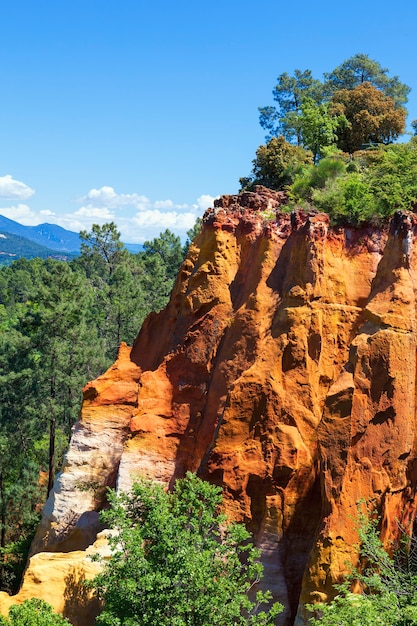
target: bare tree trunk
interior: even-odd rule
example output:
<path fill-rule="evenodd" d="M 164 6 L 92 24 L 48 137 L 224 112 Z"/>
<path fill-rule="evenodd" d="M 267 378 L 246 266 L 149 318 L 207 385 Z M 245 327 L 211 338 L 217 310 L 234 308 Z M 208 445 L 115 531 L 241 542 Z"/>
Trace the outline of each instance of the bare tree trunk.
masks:
<path fill-rule="evenodd" d="M 50 421 L 49 442 L 49 461 L 48 480 L 47 497 L 52 489 L 54 481 L 55 452 L 55 430 L 56 422 L 55 417 L 52 417 Z"/>
<path fill-rule="evenodd" d="M 6 510 L 5 499 L 4 484 L 3 473 L 4 472 L 0 471 L 0 498 L 1 502 L 0 513 L 0 522 L 1 526 L 0 539 L 0 545 L 3 549 L 5 547 L 6 525 Z"/>

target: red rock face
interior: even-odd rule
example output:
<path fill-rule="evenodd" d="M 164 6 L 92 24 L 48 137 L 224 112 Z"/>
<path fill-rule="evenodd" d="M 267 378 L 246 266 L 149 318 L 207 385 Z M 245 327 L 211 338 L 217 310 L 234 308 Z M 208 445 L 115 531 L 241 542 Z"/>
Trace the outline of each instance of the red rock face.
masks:
<path fill-rule="evenodd" d="M 383 536 L 387 541 L 398 533 L 397 519 L 405 525 L 415 516 L 416 461 L 415 440 L 415 390 L 416 368 L 415 294 L 417 282 L 416 245 L 417 220 L 413 214 L 398 214 L 387 228 L 332 229 L 325 214 L 283 213 L 283 194 L 259 188 L 253 193 L 223 197 L 205 214 L 203 227 L 181 269 L 168 308 L 147 318 L 129 354 L 125 347 L 116 365 L 102 378 L 88 386 L 78 431 L 85 425 L 107 441 L 111 432 L 117 433 L 117 454 L 109 462 L 96 453 L 98 471 L 89 469 L 89 481 L 96 486 L 116 483 L 124 490 L 139 473 L 170 484 L 189 469 L 223 488 L 228 515 L 247 524 L 263 551 L 265 584 L 286 607 L 280 624 L 306 624 L 305 603 L 332 595 L 332 586 L 346 572 L 346 561 L 355 560 L 357 506 L 360 498 L 381 514 Z M 56 530 L 64 513 L 65 490 L 71 491 L 71 511 L 75 510 L 77 482 L 68 478 L 72 470 L 69 465 L 58 482 L 37 540 L 36 551 L 60 548 Z M 81 537 L 84 526 L 76 521 L 62 540 L 74 550 L 92 541 Z M 83 516 L 103 505 L 97 492 L 88 502 L 80 490 Z M 53 498 L 61 503 L 54 509 Z"/>

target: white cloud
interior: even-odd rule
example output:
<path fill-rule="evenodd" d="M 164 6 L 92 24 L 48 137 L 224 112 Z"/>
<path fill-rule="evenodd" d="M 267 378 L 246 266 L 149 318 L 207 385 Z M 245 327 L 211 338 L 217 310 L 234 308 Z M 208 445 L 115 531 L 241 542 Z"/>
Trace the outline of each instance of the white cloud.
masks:
<path fill-rule="evenodd" d="M 168 199 L 169 200 L 163 200 L 155 201 L 152 206 L 156 209 L 176 209 L 181 210 L 190 208 L 189 205 L 185 204 L 175 204 L 172 200 Z"/>
<path fill-rule="evenodd" d="M 188 212 L 186 213 L 178 213 L 174 211 L 162 212 L 157 209 L 139 212 L 131 219 L 131 222 L 140 227 L 158 226 L 160 228 L 164 230 L 167 228 L 174 229 L 186 230 L 192 227 L 196 220 L 196 214 Z"/>
<path fill-rule="evenodd" d="M 79 200 L 82 202 L 86 202 L 88 206 L 101 207 L 106 208 L 119 209 L 123 207 L 130 206 L 139 209 L 145 208 L 150 204 L 150 200 L 146 196 L 137 194 L 117 194 L 112 186 L 104 186 L 99 189 L 93 188 L 84 196 Z"/>
<path fill-rule="evenodd" d="M 38 225 L 42 220 L 39 219 L 39 215 L 28 206 L 24 204 L 19 204 L 15 206 L 11 206 L 4 208 L 0 208 L 0 214 L 10 219 L 18 222 L 21 224 L 30 226 L 33 225 Z"/>
<path fill-rule="evenodd" d="M 105 208 L 96 208 L 89 206 L 84 206 L 74 212 L 61 215 L 56 215 L 50 220 L 68 230 L 76 232 L 83 230 L 90 230 L 93 224 L 99 224 L 101 225 L 108 222 L 116 221 L 115 218 L 114 213 Z"/>
<path fill-rule="evenodd" d="M 151 238 L 158 236 L 160 232 L 168 228 L 185 239 L 186 233 L 194 224 L 196 220 L 208 207 L 213 205 L 214 196 L 203 194 L 191 205 L 183 203 L 179 204 L 170 199 L 158 200 L 153 201 L 146 196 L 135 193 L 117 193 L 112 186 L 104 186 L 98 189 L 92 187 L 80 200 L 84 205 L 71 216 L 79 224 L 83 222 L 82 228 L 90 228 L 92 223 L 103 223 L 107 221 L 115 221 L 121 233 L 123 241 L 127 243 L 139 243 Z M 127 216 L 124 211 L 135 210 L 135 215 Z M 64 227 L 69 228 L 69 224 Z M 64 226 L 61 220 L 60 224 Z"/>
<path fill-rule="evenodd" d="M 16 199 L 25 200 L 33 196 L 35 192 L 31 187 L 20 181 L 16 180 L 9 174 L 4 176 L 0 176 L 0 198 L 11 198 Z"/>
<path fill-rule="evenodd" d="M 117 193 L 112 186 L 104 186 L 99 189 L 93 188 L 86 194 L 80 198 L 80 202 L 86 203 L 85 206 L 89 208 L 91 207 L 115 209 L 120 209 L 124 207 L 130 207 L 140 211 L 148 211 L 151 209 L 163 210 L 188 211 L 193 210 L 202 212 L 213 205 L 214 197 L 207 194 L 203 194 L 197 199 L 196 203 L 191 206 L 187 204 L 179 204 L 170 199 L 158 200 L 152 202 L 147 196 L 135 193 L 131 194 Z"/>
<path fill-rule="evenodd" d="M 0 213 L 24 225 L 36 225 L 46 221 L 59 225 L 71 231 L 89 230 L 94 223 L 101 224 L 111 221 L 115 222 L 125 243 L 140 243 L 158 236 L 163 231 L 168 228 L 185 241 L 187 232 L 208 207 L 213 205 L 214 196 L 203 194 L 193 204 L 177 203 L 171 199 L 152 200 L 145 196 L 135 193 L 128 194 L 116 192 L 113 187 L 104 186 L 99 189 L 92 188 L 88 193 L 78 200 L 79 206 L 75 211 L 65 213 L 44 209 L 35 211 L 26 204 L 21 203 L 5 208 L 0 208 Z M 14 180 L 9 176 L 0 180 L 8 179 L 9 183 Z"/>
<path fill-rule="evenodd" d="M 74 215 L 80 217 L 85 217 L 89 219 L 99 219 L 100 221 L 104 221 L 108 220 L 113 221 L 114 219 L 114 213 L 107 208 L 93 207 L 95 206 L 87 205 L 89 206 L 84 206 L 79 209 L 75 211 Z"/>
<path fill-rule="evenodd" d="M 215 201 L 216 197 L 206 194 L 202 194 L 197 200 L 197 204 L 193 205 L 198 211 L 202 213 L 207 209 L 210 207 L 213 207 L 214 199 Z"/>

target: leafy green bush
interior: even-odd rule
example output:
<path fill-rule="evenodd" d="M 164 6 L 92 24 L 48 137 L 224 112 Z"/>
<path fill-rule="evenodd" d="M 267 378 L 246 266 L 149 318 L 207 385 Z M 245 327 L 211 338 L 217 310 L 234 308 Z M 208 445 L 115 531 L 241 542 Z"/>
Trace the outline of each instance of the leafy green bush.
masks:
<path fill-rule="evenodd" d="M 261 145 L 256 152 L 256 158 L 252 161 L 253 165 L 252 172 L 249 177 L 240 179 L 242 189 L 248 190 L 252 189 L 255 185 L 262 185 L 277 190 L 282 190 L 292 183 L 297 175 L 302 171 L 305 166 L 312 163 L 313 157 L 311 152 L 300 147 L 291 144 L 285 140 L 283 136 L 279 136 L 271 139 L 266 145 Z"/>
<path fill-rule="evenodd" d="M 417 141 L 413 138 L 409 143 L 378 147 L 367 151 L 363 150 L 355 154 L 352 160 L 347 161 L 341 153 L 323 158 L 316 166 L 312 165 L 297 176 L 289 191 L 292 208 L 307 204 L 329 214 L 333 224 L 358 225 L 378 219 L 386 219 L 392 216 L 396 210 L 412 210 L 417 198 Z"/>
<path fill-rule="evenodd" d="M 263 569 L 258 560 L 259 553 L 249 541 L 249 535 L 242 524 L 226 524 L 225 516 L 220 514 L 221 492 L 219 488 L 201 480 L 188 472 L 185 478 L 177 481 L 173 492 L 166 493 L 161 485 L 141 480 L 134 485 L 131 494 L 118 497 L 110 493 L 111 509 L 103 514 L 103 520 L 118 531 L 116 536 L 111 540 L 112 556 L 102 571 L 91 584 L 104 604 L 104 609 L 96 622 L 102 626 L 116 626 L 122 624 L 133 626 L 179 626 L 272 625 L 282 606 L 276 603 L 268 611 L 259 611 L 259 605 L 270 602 L 272 594 L 257 592 L 255 601 L 249 600 L 248 592 L 261 578 Z"/>
<path fill-rule="evenodd" d="M 334 179 L 327 182 L 324 189 L 313 190 L 312 195 L 312 199 L 315 206 L 319 209 L 329 214 L 333 223 L 340 224 L 350 224 L 359 225 L 372 219 L 376 212 L 375 199 L 370 190 L 362 175 L 357 173 L 352 174 Z"/>
<path fill-rule="evenodd" d="M 42 600 L 34 598 L 30 600 L 25 600 L 22 604 L 11 606 L 8 617 L 0 617 L 0 626 L 68 626 L 70 623 L 62 616 L 55 613 L 49 604 Z"/>
<path fill-rule="evenodd" d="M 377 596 L 359 595 L 346 591 L 334 599 L 330 604 L 322 606 L 320 617 L 310 619 L 309 625 L 314 626 L 409 626 L 417 624 L 417 607 L 410 607 L 406 609 L 407 616 L 403 614 L 399 605 L 399 599 L 394 592 L 388 592 Z"/>
<path fill-rule="evenodd" d="M 324 189 L 329 183 L 337 178 L 346 174 L 346 163 L 340 158 L 329 156 L 320 160 L 317 165 L 312 165 L 297 176 L 290 189 L 290 195 L 294 203 L 301 201 L 311 202 L 313 198 L 313 191 L 320 189 Z"/>
<path fill-rule="evenodd" d="M 315 604 L 308 607 L 314 615 L 309 621 L 310 626 L 417 626 L 417 575 L 416 542 L 404 534 L 392 557 L 385 551 L 378 534 L 378 520 L 369 520 L 360 514 L 359 525 L 361 567 L 353 570 L 346 581 L 337 587 L 338 594 L 330 604 Z M 354 581 L 364 591 L 361 595 L 350 592 Z"/>
<path fill-rule="evenodd" d="M 384 217 L 390 217 L 397 209 L 406 210 L 411 209 L 417 198 L 417 141 L 413 139 L 408 143 L 391 145 L 382 150 L 379 160 L 373 165 L 367 168 L 365 176 L 371 194 L 375 197 L 376 211 L 377 215 Z"/>

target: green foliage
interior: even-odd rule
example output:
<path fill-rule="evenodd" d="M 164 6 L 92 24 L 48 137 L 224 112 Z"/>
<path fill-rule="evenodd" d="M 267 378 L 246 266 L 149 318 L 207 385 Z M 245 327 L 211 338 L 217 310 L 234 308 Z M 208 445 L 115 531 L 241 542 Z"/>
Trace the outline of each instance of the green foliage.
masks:
<path fill-rule="evenodd" d="M 393 215 L 396 210 L 412 210 L 417 200 L 417 141 L 413 138 L 409 143 L 378 147 L 376 150 L 362 151 L 354 154 L 352 160 L 345 159 L 341 153 L 323 158 L 317 165 L 306 168 L 302 174 L 298 175 L 289 190 L 292 207 L 305 203 L 329 214 L 333 223 L 355 225 L 380 219 L 386 219 Z"/>
<path fill-rule="evenodd" d="M 388 96 L 368 82 L 364 82 L 353 89 L 343 89 L 333 93 L 331 111 L 335 114 L 343 115 L 347 122 L 339 134 L 337 144 L 340 149 L 351 154 L 366 144 L 374 145 L 381 144 L 388 144 L 398 138 L 405 130 L 406 111 L 401 107 L 396 108 L 393 99 Z"/>
<path fill-rule="evenodd" d="M 258 148 L 251 175 L 240 179 L 242 189 L 251 189 L 256 183 L 278 190 L 288 189 L 291 208 L 300 204 L 329 213 L 332 223 L 356 225 L 389 217 L 398 209 L 413 209 L 417 200 L 416 171 L 416 146 L 414 137 L 410 144 L 390 145 L 404 132 L 406 113 L 404 108 L 410 88 L 399 81 L 398 76 L 388 77 L 388 69 L 361 53 L 349 58 L 331 72 L 324 75 L 324 82 L 314 79 L 310 71 L 296 70 L 293 76 L 285 72 L 279 76 L 272 94 L 277 105 L 260 108 L 260 124 L 267 132 L 267 144 Z M 286 140 L 311 151 L 316 168 L 292 150 Z M 416 133 L 417 123 L 415 119 L 410 125 Z M 346 154 L 335 154 L 335 147 Z"/>
<path fill-rule="evenodd" d="M 319 161 L 317 165 L 312 165 L 304 170 L 295 180 L 290 189 L 290 193 L 291 197 L 294 202 L 304 201 L 311 202 L 313 191 L 323 189 L 331 182 L 346 173 L 346 165 L 343 159 L 337 157 L 330 156 Z"/>
<path fill-rule="evenodd" d="M 340 201 L 333 204 L 330 201 L 329 192 L 331 189 L 331 185 L 326 187 L 323 197 L 319 200 L 313 193 L 313 202 L 317 202 L 318 206 L 330 214 L 334 222 L 340 224 L 360 225 L 362 223 L 370 221 L 376 214 L 375 199 L 361 173 L 352 173 L 351 174 L 336 181 L 334 185 L 338 192 Z"/>
<path fill-rule="evenodd" d="M 67 619 L 53 612 L 52 607 L 43 600 L 33 598 L 30 600 L 25 600 L 21 605 L 14 605 L 10 608 L 9 617 L 0 617 L 0 626 L 67 626 L 70 624 Z"/>
<path fill-rule="evenodd" d="M 253 166 L 251 176 L 247 178 L 240 178 L 241 187 L 247 190 L 251 189 L 256 185 L 263 185 L 270 188 L 278 190 L 284 189 L 293 182 L 295 178 L 303 169 L 307 165 L 312 163 L 312 153 L 300 147 L 291 144 L 282 136 L 272 138 L 266 145 L 261 145 L 256 152 L 256 157 L 253 161 Z"/>
<path fill-rule="evenodd" d="M 249 535 L 242 525 L 226 523 L 225 517 L 219 513 L 221 490 L 188 473 L 185 478 L 177 481 L 173 492 L 166 493 L 160 485 L 142 479 L 134 485 L 130 496 L 110 494 L 111 509 L 103 514 L 104 521 L 117 530 L 117 535 L 111 540 L 112 556 L 102 572 L 92 583 L 100 599 L 104 600 L 104 609 L 96 623 L 104 626 L 115 626 L 123 624 L 131 626 L 177 626 L 272 625 L 274 618 L 282 608 L 278 603 L 268 610 L 259 610 L 261 604 L 270 602 L 271 594 L 258 592 L 254 601 L 250 600 L 247 593 L 261 579 L 262 567 L 258 560 L 258 552 L 249 541 Z"/>
<path fill-rule="evenodd" d="M 380 158 L 370 167 L 366 171 L 365 178 L 370 192 L 375 199 L 376 206 L 375 211 L 378 216 L 387 217 L 391 216 L 395 210 L 408 210 L 412 208 L 417 198 L 417 141 L 413 138 L 410 142 L 403 144 L 396 144 L 387 147 L 380 152 Z"/>
<path fill-rule="evenodd" d="M 53 481 L 55 473 L 61 466 L 63 453 L 67 447 L 71 428 L 77 417 L 81 400 L 81 389 L 87 380 L 99 374 L 105 365 L 103 350 L 90 315 L 93 293 L 88 281 L 81 273 L 73 271 L 68 263 L 50 260 L 42 261 L 38 259 L 27 261 L 22 259 L 15 264 L 1 269 L 2 285 L 0 296 L 3 303 L 0 325 L 5 332 L 0 332 L 0 584 L 3 589 L 14 591 L 18 585 L 28 546 L 38 520 L 38 506 L 43 503 Z"/>
<path fill-rule="evenodd" d="M 417 624 L 417 622 L 413 619 L 405 621 L 401 619 L 401 611 L 399 606 L 398 597 L 392 592 L 377 596 L 360 595 L 351 593 L 348 591 L 338 596 L 328 605 L 323 605 L 320 610 L 316 609 L 320 614 L 320 618 L 312 618 L 309 623 L 312 626 L 401 626 Z M 414 612 L 417 620 L 417 606 L 410 613 Z"/>
<path fill-rule="evenodd" d="M 341 89 L 353 90 L 359 85 L 367 82 L 379 89 L 386 95 L 393 99 L 396 107 L 403 106 L 407 103 L 407 97 L 410 91 L 410 87 L 400 82 L 398 76 L 390 77 L 388 75 L 389 69 L 381 66 L 378 62 L 371 59 L 365 54 L 359 53 L 346 60 L 339 66 L 335 68 L 332 72 L 324 74 L 325 93 L 331 94 Z"/>
<path fill-rule="evenodd" d="M 323 155 L 323 148 L 331 146 L 336 144 L 338 137 L 338 129 L 348 127 L 349 123 L 344 115 L 331 115 L 329 111 L 330 104 L 326 103 L 318 103 L 310 98 L 304 98 L 301 106 L 300 125 L 302 133 L 304 146 L 312 151 L 314 162 Z"/>
<path fill-rule="evenodd" d="M 316 102 L 321 102 L 323 86 L 319 81 L 313 78 L 310 70 L 301 71 L 297 69 L 292 76 L 285 72 L 278 77 L 276 86 L 273 91 L 273 98 L 277 103 L 277 107 L 264 107 L 259 109 L 260 115 L 260 124 L 268 133 L 266 137 L 267 141 L 282 134 L 288 141 L 295 141 L 298 145 L 302 145 L 302 133 L 298 118 L 304 98 L 309 98 Z"/>
<path fill-rule="evenodd" d="M 83 232 L 80 236 L 87 242 L 82 245 L 80 257 L 73 262 L 73 266 L 86 274 L 93 289 L 94 295 L 93 310 L 99 338 L 103 340 L 105 354 L 110 362 L 114 359 L 121 341 L 132 344 L 145 317 L 152 311 L 159 311 L 166 305 L 173 286 L 176 275 L 184 257 L 184 249 L 179 238 L 167 229 L 158 237 L 144 243 L 144 251 L 134 255 L 129 253 L 120 241 L 120 235 L 113 222 L 102 226 L 94 225 L 89 233 Z"/>
<path fill-rule="evenodd" d="M 166 269 L 167 278 L 173 280 L 176 278 L 178 271 L 184 257 L 184 251 L 179 237 L 174 235 L 168 228 L 157 238 L 155 238 L 151 241 L 144 241 L 144 258 L 146 259 L 154 255 L 159 255 Z"/>
<path fill-rule="evenodd" d="M 126 254 L 126 250 L 120 240 L 120 234 L 117 230 L 116 224 L 113 222 L 100 226 L 94 223 L 90 232 L 84 231 L 80 231 L 80 238 L 84 241 L 81 245 L 81 253 L 85 260 L 88 260 L 92 266 L 101 267 L 110 274 L 114 271 L 115 267 Z"/>
<path fill-rule="evenodd" d="M 272 96 L 277 105 L 260 108 L 260 124 L 267 132 L 266 141 L 281 135 L 291 143 L 311 149 L 315 157 L 320 156 L 322 147 L 336 143 L 339 148 L 352 152 L 365 143 L 373 141 L 388 143 L 404 132 L 405 118 L 406 112 L 404 108 L 410 88 L 399 81 L 398 76 L 388 77 L 388 70 L 364 54 L 357 54 L 342 63 L 331 72 L 324 75 L 324 81 L 314 79 L 310 70 L 295 70 L 293 77 L 285 72 L 278 77 Z"/>
<path fill-rule="evenodd" d="M 377 624 L 384 626 L 417 626 L 417 577 L 416 544 L 405 533 L 398 546 L 394 546 L 392 557 L 385 551 L 378 534 L 378 520 L 371 520 L 360 514 L 359 519 L 360 554 L 362 563 L 359 569 L 353 569 L 346 582 L 336 587 L 339 593 L 330 604 L 315 604 L 308 607 L 314 615 L 308 623 L 312 626 L 373 626 Z M 351 587 L 353 582 L 361 586 L 362 595 L 351 593 Z"/>

